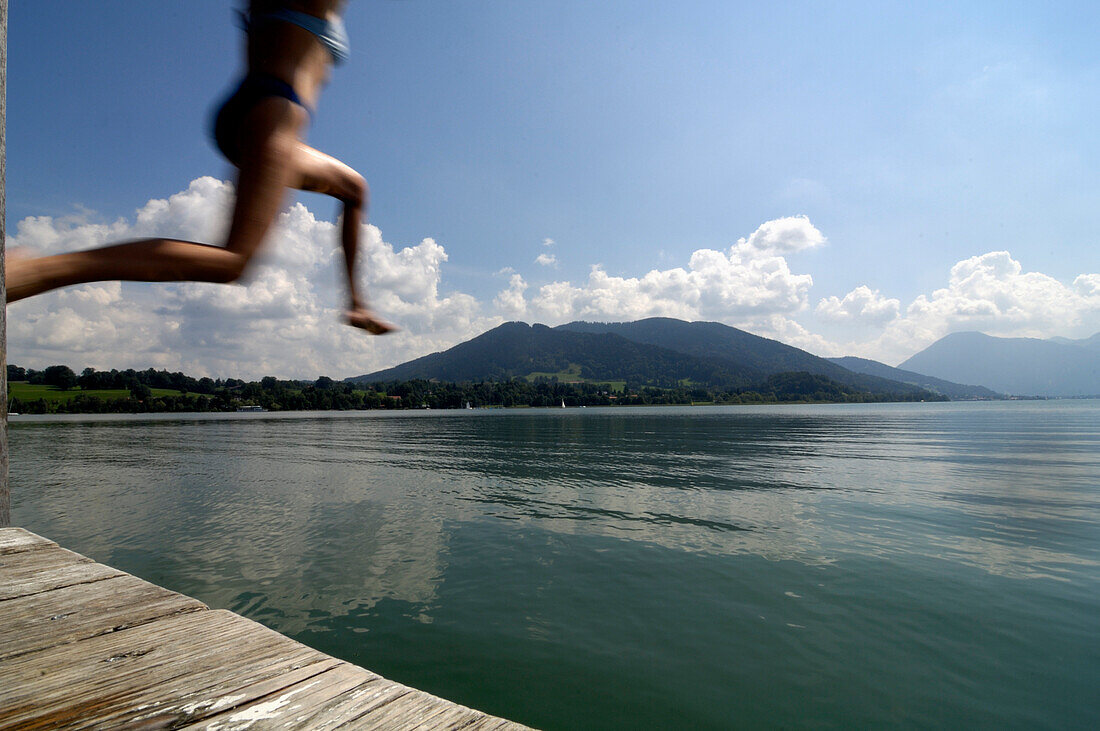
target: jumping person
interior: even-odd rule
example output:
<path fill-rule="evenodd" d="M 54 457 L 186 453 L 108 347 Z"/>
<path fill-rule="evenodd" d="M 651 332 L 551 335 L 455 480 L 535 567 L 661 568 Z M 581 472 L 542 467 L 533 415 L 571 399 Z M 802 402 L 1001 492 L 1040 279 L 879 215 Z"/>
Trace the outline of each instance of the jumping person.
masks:
<path fill-rule="evenodd" d="M 242 14 L 247 37 L 247 73 L 237 89 L 216 114 L 214 132 L 218 148 L 238 169 L 235 205 L 224 247 L 170 239 L 149 239 L 118 244 L 97 249 L 37 258 L 10 258 L 5 271 L 9 303 L 61 287 L 96 281 L 119 280 L 158 282 L 193 281 L 228 283 L 238 280 L 265 239 L 282 206 L 288 188 L 323 193 L 343 203 L 341 235 L 350 301 L 345 316 L 347 323 L 378 335 L 394 329 L 370 311 L 355 280 L 360 227 L 367 208 L 369 190 L 363 177 L 346 164 L 305 144 L 303 137 L 332 65 L 346 61 L 350 49 L 340 13 L 344 0 L 251 0 L 248 12 Z"/>

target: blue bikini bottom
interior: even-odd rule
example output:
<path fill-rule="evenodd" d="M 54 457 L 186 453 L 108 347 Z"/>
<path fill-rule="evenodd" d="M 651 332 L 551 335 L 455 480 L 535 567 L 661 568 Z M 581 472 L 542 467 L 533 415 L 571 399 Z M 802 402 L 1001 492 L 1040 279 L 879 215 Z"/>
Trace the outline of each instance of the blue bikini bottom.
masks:
<path fill-rule="evenodd" d="M 259 102 L 271 97 L 284 98 L 308 110 L 291 85 L 276 77 L 264 74 L 252 73 L 245 77 L 239 86 L 218 109 L 214 116 L 212 133 L 217 147 L 230 162 L 240 165 L 240 150 L 238 144 L 238 139 L 244 118 Z"/>

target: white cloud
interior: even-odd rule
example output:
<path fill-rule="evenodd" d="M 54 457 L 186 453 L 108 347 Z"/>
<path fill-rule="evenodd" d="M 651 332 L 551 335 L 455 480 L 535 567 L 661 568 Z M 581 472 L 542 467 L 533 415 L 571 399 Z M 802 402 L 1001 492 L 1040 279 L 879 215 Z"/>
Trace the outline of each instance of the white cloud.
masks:
<path fill-rule="evenodd" d="M 754 334 L 773 339 L 823 357 L 841 356 L 846 354 L 837 344 L 818 334 L 812 332 L 792 318 L 779 314 L 775 314 L 745 321 L 737 326 Z"/>
<path fill-rule="evenodd" d="M 376 339 L 344 325 L 336 226 L 297 204 L 282 214 L 265 255 L 240 285 L 100 283 L 74 287 L 15 303 L 9 310 L 9 362 L 39 368 L 56 363 L 99 368 L 166 368 L 200 376 L 341 377 L 366 373 L 453 346 L 510 319 L 554 325 L 571 320 L 631 320 L 655 316 L 718 321 L 824 355 L 856 354 L 896 363 L 951 331 L 972 329 L 1003 336 L 1086 336 L 1100 328 L 1100 273 L 1082 273 L 1068 285 L 1042 273 L 1028 272 L 1004 250 L 960 260 L 949 272 L 946 285 L 903 306 L 899 300 L 863 285 L 842 296 L 824 296 L 810 309 L 811 274 L 793 272 L 785 256 L 824 245 L 826 239 L 804 216 L 770 220 L 725 250 L 697 249 L 684 265 L 618 276 L 595 264 L 582 282 L 554 281 L 532 290 L 524 276 L 508 266 L 496 272 L 509 280 L 489 303 L 463 292 L 442 289 L 447 250 L 432 238 L 397 249 L 372 225 L 363 226 L 362 274 L 371 305 L 402 329 L 394 334 Z M 7 243 L 50 254 L 146 236 L 164 236 L 218 242 L 232 200 L 230 184 L 202 177 L 177 195 L 145 204 L 132 219 L 98 224 L 88 215 L 25 218 Z M 834 326 L 837 339 L 826 339 L 805 326 L 814 320 Z"/>
<path fill-rule="evenodd" d="M 281 214 L 266 253 L 239 285 L 96 283 L 50 293 L 13 304 L 9 311 L 9 361 L 36 368 L 57 363 L 100 368 L 156 367 L 202 375 L 256 377 L 269 374 L 284 377 L 348 376 L 368 372 L 449 346 L 501 323 L 500 316 L 482 314 L 480 303 L 465 293 L 440 293 L 442 266 L 448 257 L 443 247 L 429 238 L 412 247 L 394 249 L 374 226 L 363 226 L 362 265 L 369 300 L 381 314 L 399 324 L 401 332 L 378 339 L 341 323 L 345 295 L 335 286 L 343 267 L 335 267 L 336 225 L 316 219 L 302 204 L 296 204 Z M 231 184 L 201 177 L 184 191 L 165 200 L 152 200 L 136 212 L 134 219 L 100 225 L 85 215 L 62 218 L 36 217 L 21 221 L 8 244 L 47 254 L 89 248 L 128 239 L 159 236 L 219 242 L 232 198 Z"/>
<path fill-rule="evenodd" d="M 402 329 L 384 338 L 371 338 L 340 324 L 343 296 L 335 286 L 340 270 L 335 264 L 337 228 L 298 204 L 283 212 L 264 259 L 255 265 L 242 285 L 230 286 L 194 283 L 86 285 L 16 303 L 11 311 L 10 359 L 33 368 L 59 362 L 99 368 L 156 366 L 202 375 L 253 377 L 269 374 L 285 377 L 345 376 L 369 372 L 454 345 L 511 318 L 555 324 L 574 319 L 626 320 L 658 315 L 689 319 L 711 319 L 810 344 L 820 340 L 789 318 L 807 307 L 811 276 L 793 273 L 783 255 L 822 245 L 826 239 L 804 216 L 771 220 L 724 251 L 701 249 L 694 252 L 686 266 L 652 271 L 640 276 L 613 276 L 597 264 L 583 283 L 551 282 L 530 295 L 524 277 L 507 266 L 497 273 L 509 275 L 509 285 L 485 305 L 466 292 L 440 292 L 447 254 L 443 246 L 431 239 L 397 250 L 372 226 L 363 226 L 363 266 L 371 305 Z M 12 243 L 54 253 L 145 236 L 165 236 L 202 241 L 218 241 L 233 198 L 230 184 L 202 177 L 179 194 L 145 204 L 132 220 L 98 225 L 84 215 L 63 219 L 33 218 L 22 221 Z M 557 257 L 545 251 L 536 262 L 553 266 Z"/>
<path fill-rule="evenodd" d="M 555 282 L 542 286 L 530 301 L 531 310 L 540 320 L 553 324 L 572 319 L 607 320 L 665 316 L 692 320 L 709 319 L 735 324 L 779 314 L 789 315 L 806 308 L 813 277 L 807 274 L 793 274 L 781 252 L 791 252 L 822 245 L 826 238 L 804 217 L 792 217 L 767 222 L 725 251 L 699 249 L 691 255 L 687 268 L 655 269 L 639 277 L 612 276 L 598 265 L 592 267 L 587 281 L 579 285 L 566 282 Z"/>
<path fill-rule="evenodd" d="M 1046 338 L 1055 335 L 1088 335 L 1100 328 L 1100 274 L 1081 274 L 1070 287 L 1045 274 L 1024 271 L 1022 265 L 1006 251 L 993 251 L 959 261 L 951 268 L 946 286 L 915 298 L 900 316 L 890 321 L 881 335 L 870 341 L 849 343 L 847 347 L 851 354 L 864 355 L 889 362 L 901 361 L 951 332 L 974 330 L 997 336 Z M 826 298 L 825 310 L 830 311 L 836 298 Z"/>
<path fill-rule="evenodd" d="M 555 254 L 541 253 L 535 260 L 536 263 L 542 266 L 554 266 L 558 263 Z"/>
<path fill-rule="evenodd" d="M 737 246 L 745 246 L 762 251 L 788 254 L 824 245 L 826 240 L 822 233 L 812 225 L 807 216 L 795 216 L 772 220 L 764 223 L 747 239 L 740 240 Z"/>
<path fill-rule="evenodd" d="M 511 274 L 508 288 L 500 292 L 494 300 L 494 304 L 498 310 L 506 319 L 513 320 L 521 319 L 526 315 L 527 309 L 524 293 L 528 286 L 520 274 Z"/>
<path fill-rule="evenodd" d="M 1100 302 L 1094 297 L 1083 297 L 1080 293 L 1049 276 L 1038 272 L 1023 272 L 1022 267 L 1007 251 L 994 251 L 958 262 L 950 271 L 948 286 L 916 299 L 907 309 L 906 319 L 920 323 L 929 328 L 954 329 L 980 329 L 990 333 L 1007 333 L 1038 336 L 1055 329 L 1075 326 L 1088 312 L 1095 312 Z M 1078 288 L 1088 291 L 1088 284 L 1096 275 L 1078 278 Z"/>
<path fill-rule="evenodd" d="M 1095 304 L 1096 300 L 1100 299 L 1100 274 L 1081 274 L 1074 280 L 1073 287 L 1075 293 L 1082 297 L 1082 298 Z"/>
<path fill-rule="evenodd" d="M 546 247 L 550 247 L 554 245 L 555 243 L 554 239 L 550 238 L 544 238 L 542 244 Z"/>
<path fill-rule="evenodd" d="M 829 320 L 881 325 L 894 319 L 899 315 L 900 303 L 899 299 L 883 297 L 878 291 L 863 285 L 851 291 L 842 299 L 832 296 L 820 300 L 816 308 L 818 314 Z"/>

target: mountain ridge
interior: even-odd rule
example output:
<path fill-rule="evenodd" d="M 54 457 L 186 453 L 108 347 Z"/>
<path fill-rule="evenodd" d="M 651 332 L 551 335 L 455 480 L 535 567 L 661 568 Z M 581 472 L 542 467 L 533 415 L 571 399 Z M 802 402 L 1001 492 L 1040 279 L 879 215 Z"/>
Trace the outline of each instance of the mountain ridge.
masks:
<path fill-rule="evenodd" d="M 451 381 L 490 380 L 515 377 L 525 377 L 534 372 L 558 372 L 580 364 L 581 376 L 589 380 L 633 380 L 672 387 L 676 383 L 666 373 L 688 374 L 680 376 L 713 386 L 726 381 L 746 386 L 759 374 L 722 368 L 685 354 L 666 349 L 648 349 L 617 335 L 556 331 L 544 325 L 509 322 L 444 351 L 424 356 L 391 368 L 347 379 L 354 382 L 401 380 L 420 378 Z"/>
<path fill-rule="evenodd" d="M 624 323 L 607 323 L 573 322 L 558 326 L 554 329 L 569 329 L 587 332 L 607 332 L 620 335 L 629 339 L 694 355 L 737 364 L 770 375 L 785 372 L 804 372 L 825 377 L 847 386 L 876 393 L 910 393 L 922 389 L 909 384 L 871 374 L 856 373 L 835 363 L 792 346 L 719 323 L 702 321 L 687 322 L 670 318 L 655 317 Z"/>
<path fill-rule="evenodd" d="M 1003 395 L 983 386 L 961 384 L 911 371 L 892 367 L 878 361 L 851 356 L 826 358 L 828 360 L 853 371 L 913 384 L 948 397 L 954 400 L 991 399 L 1003 398 Z"/>
<path fill-rule="evenodd" d="M 346 379 L 353 382 L 404 380 L 416 378 L 456 381 L 490 380 L 529 376 L 534 373 L 560 373 L 573 368 L 583 380 L 603 382 L 621 381 L 665 387 L 683 386 L 686 382 L 707 387 L 733 389 L 751 387 L 781 373 L 804 373 L 827 379 L 854 391 L 910 398 L 934 397 L 931 392 L 916 386 L 852 371 L 796 348 L 718 323 L 688 322 L 666 318 L 651 318 L 630 323 L 572 323 L 552 328 L 540 324 L 506 323 L 442 352 L 430 354 L 393 367 Z"/>
<path fill-rule="evenodd" d="M 1100 331 L 1087 338 L 1077 339 L 1073 339 L 1062 337 L 1053 337 L 1048 339 L 1048 341 L 1060 344 L 1072 345 L 1086 348 L 1092 350 L 1100 350 Z"/>
<path fill-rule="evenodd" d="M 1100 349 L 1093 346 L 1100 338 L 1096 335 L 1083 341 L 1062 342 L 1063 339 L 1001 338 L 974 331 L 950 333 L 900 364 L 898 368 L 956 382 L 980 384 L 1005 394 L 1039 397 L 1076 397 L 1100 395 Z"/>

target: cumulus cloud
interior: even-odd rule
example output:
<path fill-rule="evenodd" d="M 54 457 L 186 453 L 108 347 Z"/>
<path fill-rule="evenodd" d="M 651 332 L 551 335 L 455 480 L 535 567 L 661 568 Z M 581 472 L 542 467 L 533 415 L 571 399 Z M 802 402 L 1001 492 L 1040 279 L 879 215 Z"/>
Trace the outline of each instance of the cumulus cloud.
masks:
<path fill-rule="evenodd" d="M 738 247 L 745 247 L 761 251 L 788 254 L 825 245 L 826 240 L 823 234 L 811 224 L 807 216 L 795 216 L 776 219 L 764 223 L 747 239 L 741 239 L 738 243 Z"/>
<path fill-rule="evenodd" d="M 899 299 L 883 297 L 878 291 L 863 285 L 853 290 L 842 298 L 832 296 L 820 300 L 816 308 L 818 314 L 829 320 L 881 325 L 894 319 L 899 315 L 900 303 Z"/>
<path fill-rule="evenodd" d="M 58 363 L 99 368 L 158 367 L 201 375 L 256 377 L 263 375 L 312 378 L 322 374 L 344 376 L 365 373 L 452 345 L 499 324 L 500 316 L 483 314 L 477 300 L 468 294 L 441 292 L 442 265 L 448 259 L 444 248 L 430 238 L 400 250 L 384 241 L 377 227 L 364 225 L 362 262 L 371 304 L 402 326 L 400 333 L 375 339 L 339 322 L 346 296 L 336 285 L 343 268 L 335 265 L 337 230 L 333 223 L 316 219 L 302 204 L 296 204 L 280 215 L 268 249 L 239 285 L 96 283 L 54 292 L 13 304 L 9 311 L 9 361 L 35 367 Z M 202 177 L 169 199 L 151 200 L 130 219 L 98 224 L 86 214 L 62 218 L 32 217 L 20 222 L 8 245 L 47 254 L 84 249 L 124 240 L 160 236 L 215 243 L 222 238 L 233 191 L 230 183 Z"/>
<path fill-rule="evenodd" d="M 313 377 L 320 374 L 350 375 L 367 372 L 454 345 L 511 318 L 555 324 L 574 319 L 626 320 L 658 315 L 690 319 L 711 319 L 808 342 L 814 338 L 789 318 L 807 308 L 812 276 L 792 272 L 784 255 L 822 245 L 826 239 L 804 216 L 770 220 L 726 250 L 695 250 L 686 266 L 651 271 L 641 276 L 616 276 L 595 265 L 584 282 L 551 281 L 530 294 L 524 277 L 507 266 L 498 273 L 509 276 L 508 286 L 485 306 L 469 293 L 440 291 L 447 251 L 432 238 L 399 250 L 385 241 L 377 227 L 363 226 L 363 263 L 372 306 L 401 326 L 399 334 L 373 339 L 338 323 L 344 295 L 337 290 L 336 227 L 297 203 L 281 215 L 265 258 L 253 267 L 244 284 L 233 286 L 187 283 L 147 285 L 129 283 L 91 284 L 17 303 L 11 312 L 11 360 L 33 366 L 70 361 L 99 368 L 150 365 L 212 375 Z M 50 253 L 98 246 L 118 240 L 157 235 L 212 242 L 221 238 L 234 191 L 228 183 L 202 177 L 169 199 L 148 201 L 131 219 L 100 225 L 84 215 L 64 219 L 30 218 L 21 222 L 12 243 Z M 556 256 L 546 251 L 535 261 L 547 267 L 556 263 Z"/>
<path fill-rule="evenodd" d="M 573 319 L 607 320 L 665 316 L 692 320 L 711 319 L 732 324 L 766 320 L 773 315 L 790 315 L 807 307 L 812 278 L 809 274 L 794 274 L 782 254 L 822 245 L 826 238 L 804 217 L 791 217 L 766 222 L 748 237 L 739 240 L 727 250 L 699 249 L 692 254 L 687 266 L 661 270 L 655 269 L 641 276 L 613 276 L 597 264 L 591 268 L 587 281 L 577 285 L 561 281 L 543 285 L 530 300 L 530 310 L 543 321 L 555 323 Z"/>
<path fill-rule="evenodd" d="M 1068 287 L 1050 276 L 1037 272 L 1024 272 L 1021 264 L 1006 251 L 994 251 L 960 261 L 951 268 L 947 287 L 934 291 L 931 295 L 918 297 L 907 310 L 905 319 L 942 330 L 969 329 L 1037 336 L 1061 328 L 1071 328 L 1090 312 L 1095 313 L 1100 302 L 1090 284 L 1095 284 L 1097 275 L 1086 275 L 1078 277 L 1074 288 Z"/>
<path fill-rule="evenodd" d="M 536 263 L 542 266 L 554 266 L 558 263 L 555 254 L 541 253 L 535 260 Z"/>
<path fill-rule="evenodd" d="M 528 286 L 520 274 L 511 274 L 508 288 L 500 292 L 494 300 L 494 304 L 499 312 L 507 319 L 512 320 L 522 319 L 527 314 L 527 306 L 524 297 L 524 293 Z"/>
<path fill-rule="evenodd" d="M 497 271 L 508 283 L 488 301 L 442 287 L 448 255 L 443 245 L 430 238 L 402 248 L 385 241 L 376 226 L 363 226 L 362 272 L 372 306 L 402 329 L 393 335 L 375 339 L 340 323 L 343 307 L 336 224 L 318 219 L 300 203 L 281 213 L 269 247 L 240 285 L 92 283 L 17 302 L 9 310 L 9 361 L 36 368 L 58 363 L 99 368 L 155 367 L 213 376 L 342 377 L 370 372 L 455 345 L 510 319 L 554 325 L 572 320 L 631 320 L 656 316 L 719 321 L 823 355 L 860 355 L 896 363 L 951 331 L 972 329 L 1003 336 L 1088 335 L 1100 328 L 1100 273 L 1082 273 L 1068 285 L 1042 273 L 1028 271 L 1005 250 L 965 258 L 950 269 L 945 286 L 917 297 L 908 305 L 864 284 L 841 296 L 825 296 L 810 308 L 811 274 L 793 271 L 786 257 L 826 244 L 826 238 L 804 215 L 768 221 L 724 250 L 698 249 L 682 265 L 636 274 L 612 274 L 596 263 L 582 281 L 554 281 L 535 288 L 511 266 Z M 89 214 L 23 219 L 7 243 L 46 254 L 83 249 L 127 239 L 157 236 L 216 242 L 222 238 L 233 193 L 230 183 L 202 177 L 174 196 L 148 202 L 130 218 L 102 224 Z M 805 326 L 814 320 L 839 327 L 839 340 L 828 340 Z M 537 263 L 554 264 L 555 256 L 545 251 Z"/>
<path fill-rule="evenodd" d="M 554 245 L 555 243 L 554 239 L 550 238 L 544 238 L 542 244 L 546 247 L 550 247 Z"/>
<path fill-rule="evenodd" d="M 1095 302 L 1100 296 L 1100 274 L 1081 274 L 1074 281 L 1073 286 L 1074 292 L 1087 301 Z"/>
<path fill-rule="evenodd" d="M 899 317 L 891 319 L 880 336 L 870 341 L 849 344 L 849 351 L 892 362 L 902 360 L 951 332 L 974 330 L 997 336 L 1046 338 L 1058 334 L 1088 335 L 1100 327 L 1100 274 L 1081 274 L 1069 286 L 1041 272 L 1026 272 L 1008 251 L 993 251 L 958 261 L 949 272 L 946 286 L 916 297 Z M 838 302 L 835 297 L 823 299 L 817 310 L 824 315 L 842 307 L 852 295 L 864 288 L 869 295 L 878 295 L 863 287 Z M 892 301 L 869 296 L 867 302 L 880 304 Z M 857 298 L 852 298 L 852 308 L 858 307 Z"/>

